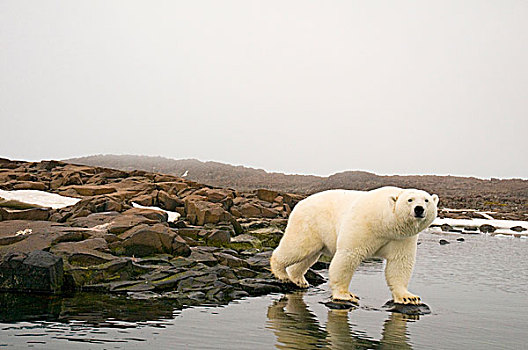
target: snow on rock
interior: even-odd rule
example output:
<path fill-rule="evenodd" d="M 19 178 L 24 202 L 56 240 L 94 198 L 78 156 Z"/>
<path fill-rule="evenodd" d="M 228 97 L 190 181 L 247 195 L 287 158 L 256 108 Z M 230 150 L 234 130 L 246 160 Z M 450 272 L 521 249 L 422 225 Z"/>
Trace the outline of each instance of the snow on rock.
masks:
<path fill-rule="evenodd" d="M 447 224 L 448 225 L 455 229 L 461 230 L 465 233 L 472 233 L 468 230 L 463 230 L 466 228 L 478 228 L 483 225 L 492 225 L 496 230 L 491 234 L 495 236 L 502 236 L 519 237 L 528 236 L 528 225 L 528 221 L 509 220 L 487 219 L 463 219 L 441 218 L 436 218 L 429 229 L 429 232 L 442 232 L 441 225 Z M 520 232 L 516 232 L 510 229 L 515 226 L 519 226 L 527 230 Z M 477 231 L 472 231 L 475 233 L 481 233 L 478 229 Z"/>
<path fill-rule="evenodd" d="M 49 207 L 54 209 L 58 209 L 74 205 L 82 199 L 77 198 L 62 196 L 58 194 L 37 190 L 18 190 L 10 191 L 0 190 L 0 197 L 9 200 L 16 200 L 20 202 L 37 205 L 44 207 Z"/>
<path fill-rule="evenodd" d="M 155 210 L 164 212 L 168 214 L 168 221 L 171 222 L 176 221 L 180 216 L 180 214 L 176 212 L 165 210 L 158 207 L 152 206 L 143 206 L 138 204 L 134 202 L 132 202 L 132 204 L 134 208 L 145 209 Z"/>

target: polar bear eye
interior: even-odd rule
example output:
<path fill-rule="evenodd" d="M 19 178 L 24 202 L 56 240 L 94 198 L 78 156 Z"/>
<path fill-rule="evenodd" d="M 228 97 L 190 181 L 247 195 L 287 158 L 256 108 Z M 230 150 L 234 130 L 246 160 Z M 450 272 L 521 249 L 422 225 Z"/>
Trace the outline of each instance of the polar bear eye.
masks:
<path fill-rule="evenodd" d="M 408 199 L 408 202 L 412 202 L 414 200 L 412 199 Z"/>
<path fill-rule="evenodd" d="M 425 199 L 425 202 L 428 203 L 430 201 L 427 199 Z"/>

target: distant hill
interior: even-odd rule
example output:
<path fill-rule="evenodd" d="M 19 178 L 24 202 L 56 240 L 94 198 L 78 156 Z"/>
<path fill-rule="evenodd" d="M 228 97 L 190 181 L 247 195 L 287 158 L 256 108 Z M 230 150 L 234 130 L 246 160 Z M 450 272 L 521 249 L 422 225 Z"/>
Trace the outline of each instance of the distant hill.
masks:
<path fill-rule="evenodd" d="M 114 168 L 128 171 L 136 169 L 170 174 L 181 176 L 187 173 L 186 178 L 197 182 L 220 187 L 228 187 L 244 191 L 260 188 L 274 189 L 279 191 L 309 194 L 328 189 L 339 188 L 347 189 L 366 190 L 389 185 L 407 188 L 412 187 L 423 189 L 433 193 L 437 193 L 443 200 L 444 205 L 463 206 L 491 209 L 503 206 L 525 210 L 528 206 L 528 180 L 514 179 L 494 179 L 488 180 L 469 177 L 423 175 L 405 176 L 380 176 L 372 173 L 361 171 L 346 171 L 326 177 L 307 175 L 288 175 L 280 173 L 271 173 L 264 170 L 209 161 L 205 162 L 194 159 L 186 159 L 178 160 L 161 157 L 126 155 L 96 155 L 86 157 L 67 159 L 66 162 L 77 164 Z"/>

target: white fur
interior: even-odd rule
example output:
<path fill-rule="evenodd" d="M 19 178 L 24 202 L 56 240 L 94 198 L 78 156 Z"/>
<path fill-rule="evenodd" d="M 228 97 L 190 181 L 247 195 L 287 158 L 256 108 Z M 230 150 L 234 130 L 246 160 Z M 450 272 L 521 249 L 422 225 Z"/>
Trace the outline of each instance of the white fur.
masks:
<path fill-rule="evenodd" d="M 385 276 L 395 302 L 416 304 L 420 303 L 420 298 L 410 293 L 407 289 L 415 261 L 417 242 L 417 234 L 429 226 L 436 217 L 438 197 L 417 189 L 403 189 L 395 187 L 384 187 L 370 191 L 329 190 L 312 195 L 297 204 L 290 216 L 285 233 L 271 258 L 271 268 L 276 277 L 284 281 L 289 280 L 301 287 L 308 287 L 308 283 L 304 277 L 307 270 L 323 254 L 333 257 L 328 272 L 333 299 L 357 301 L 357 297 L 349 292 L 348 289 L 353 273 L 362 260 L 374 256 L 383 258 L 387 260 Z M 422 206 L 425 210 L 423 218 L 417 218 L 414 210 L 415 206 Z"/>

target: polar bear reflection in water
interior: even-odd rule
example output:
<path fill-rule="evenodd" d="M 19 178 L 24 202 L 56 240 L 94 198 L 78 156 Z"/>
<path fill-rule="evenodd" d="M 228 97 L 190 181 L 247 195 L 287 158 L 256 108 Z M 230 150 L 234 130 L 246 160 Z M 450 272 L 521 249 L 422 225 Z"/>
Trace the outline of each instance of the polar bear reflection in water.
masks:
<path fill-rule="evenodd" d="M 329 269 L 329 280 L 333 299 L 359 303 L 359 298 L 348 290 L 354 271 L 364 259 L 371 257 L 380 257 L 386 259 L 385 277 L 395 303 L 404 304 L 421 304 L 421 299 L 407 290 L 415 262 L 418 234 L 433 222 L 437 214 L 438 196 L 417 189 L 403 189 L 395 187 L 384 187 L 369 191 L 331 190 L 312 195 L 297 204 L 291 214 L 283 237 L 272 255 L 270 262 L 272 271 L 279 280 L 286 282 L 291 281 L 303 289 L 309 286 L 304 276 L 310 266 L 314 264 L 322 254 L 332 257 Z"/>
<path fill-rule="evenodd" d="M 281 349 L 338 349 L 412 349 L 407 332 L 407 322 L 419 319 L 417 315 L 412 316 L 398 313 L 390 313 L 384 323 L 380 340 L 371 339 L 362 331 L 354 329 L 349 322 L 349 310 L 336 310 L 328 309 L 328 315 L 326 324 L 324 328 L 320 324 L 316 315 L 310 311 L 303 299 L 304 292 L 297 292 L 283 296 L 280 300 L 274 302 L 268 309 L 267 318 L 268 316 L 267 327 L 273 330 L 277 338 L 276 348 Z"/>

